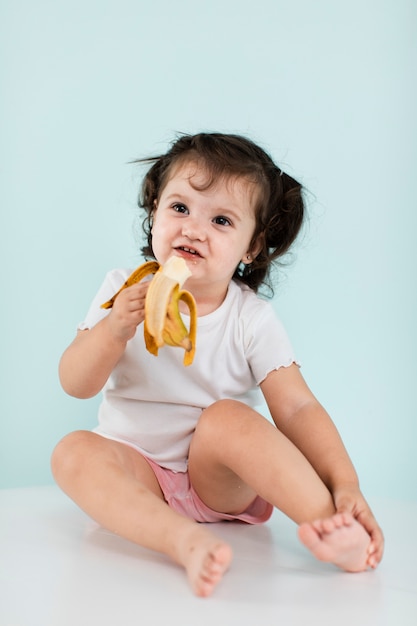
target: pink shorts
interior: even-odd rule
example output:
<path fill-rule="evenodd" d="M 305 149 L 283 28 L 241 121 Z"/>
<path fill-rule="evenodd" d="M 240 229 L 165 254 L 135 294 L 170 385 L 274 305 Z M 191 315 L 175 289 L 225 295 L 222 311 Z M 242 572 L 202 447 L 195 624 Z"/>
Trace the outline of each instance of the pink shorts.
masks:
<path fill-rule="evenodd" d="M 216 512 L 204 504 L 195 491 L 190 482 L 188 472 L 176 472 L 160 466 L 155 462 L 148 458 L 144 457 L 154 471 L 166 501 L 173 510 L 198 522 L 217 522 L 227 520 L 237 520 L 251 524 L 260 524 L 265 522 L 271 517 L 273 510 L 273 506 L 259 496 L 253 501 L 246 511 L 238 515 L 233 515 Z"/>

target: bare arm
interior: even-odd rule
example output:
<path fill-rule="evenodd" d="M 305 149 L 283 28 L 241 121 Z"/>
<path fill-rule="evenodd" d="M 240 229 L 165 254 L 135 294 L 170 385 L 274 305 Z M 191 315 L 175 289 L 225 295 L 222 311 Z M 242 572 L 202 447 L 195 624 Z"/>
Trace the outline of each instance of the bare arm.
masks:
<path fill-rule="evenodd" d="M 270 373 L 261 385 L 262 390 L 277 428 L 287 436 L 305 456 L 331 492 L 337 512 L 348 511 L 362 524 L 371 536 L 372 542 L 368 564 L 375 567 L 382 557 L 384 541 L 382 532 L 360 490 L 358 476 L 337 430 L 329 415 L 317 400 L 309 389 L 296 364 Z"/>
<path fill-rule="evenodd" d="M 134 336 L 137 327 L 144 319 L 144 302 L 148 283 L 140 283 L 126 289 L 119 294 L 108 316 L 103 319 L 90 330 L 80 331 L 62 356 L 59 367 L 59 375 L 63 389 L 70 395 L 80 398 L 89 398 L 94 396 L 102 389 L 110 374 L 124 352 L 128 341 Z"/>
<path fill-rule="evenodd" d="M 331 492 L 339 486 L 347 484 L 358 486 L 358 477 L 339 434 L 331 418 L 309 389 L 296 365 L 292 365 L 288 368 L 281 368 L 277 371 L 271 372 L 261 386 L 275 424 L 297 447 L 304 454 Z"/>

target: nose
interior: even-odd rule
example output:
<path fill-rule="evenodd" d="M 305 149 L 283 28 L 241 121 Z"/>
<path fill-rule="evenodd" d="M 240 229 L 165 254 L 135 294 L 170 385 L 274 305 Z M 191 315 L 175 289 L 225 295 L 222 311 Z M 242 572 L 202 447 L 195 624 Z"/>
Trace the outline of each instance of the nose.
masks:
<path fill-rule="evenodd" d="M 206 232 L 204 226 L 198 218 L 194 218 L 190 216 L 185 219 L 183 223 L 182 234 L 190 240 L 195 240 L 204 241 L 206 238 Z"/>

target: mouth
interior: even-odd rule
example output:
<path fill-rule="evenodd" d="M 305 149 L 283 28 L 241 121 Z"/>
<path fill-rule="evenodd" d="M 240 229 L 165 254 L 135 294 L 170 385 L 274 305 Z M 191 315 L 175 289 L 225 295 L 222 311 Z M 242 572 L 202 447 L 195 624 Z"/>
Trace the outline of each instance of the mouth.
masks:
<path fill-rule="evenodd" d="M 175 249 L 179 252 L 184 256 L 188 258 L 192 257 L 193 258 L 202 258 L 200 254 L 196 249 L 188 247 L 182 246 L 180 246 Z"/>

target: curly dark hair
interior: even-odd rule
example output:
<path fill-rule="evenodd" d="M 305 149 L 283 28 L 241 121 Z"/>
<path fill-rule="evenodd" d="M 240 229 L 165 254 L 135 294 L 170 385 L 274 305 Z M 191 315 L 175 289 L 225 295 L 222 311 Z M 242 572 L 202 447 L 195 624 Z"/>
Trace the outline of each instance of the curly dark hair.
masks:
<path fill-rule="evenodd" d="M 270 286 L 268 281 L 272 263 L 286 253 L 296 238 L 302 226 L 305 212 L 301 184 L 277 167 L 266 152 L 249 139 L 235 134 L 209 133 L 201 133 L 194 135 L 183 135 L 173 142 L 169 151 L 164 155 L 137 160 L 136 163 L 152 163 L 144 178 L 137 203 L 146 213 L 142 226 L 148 243 L 141 249 L 145 258 L 154 258 L 151 233 L 153 212 L 163 189 L 167 183 L 174 168 L 187 162 L 193 162 L 203 167 L 207 174 L 207 181 L 204 188 L 209 188 L 212 183 L 220 178 L 228 178 L 241 177 L 256 185 L 258 189 L 255 211 L 256 224 L 251 246 L 261 243 L 261 249 L 250 264 L 240 264 L 236 269 L 233 278 L 240 280 L 257 292 L 263 284 Z"/>

